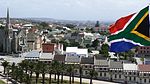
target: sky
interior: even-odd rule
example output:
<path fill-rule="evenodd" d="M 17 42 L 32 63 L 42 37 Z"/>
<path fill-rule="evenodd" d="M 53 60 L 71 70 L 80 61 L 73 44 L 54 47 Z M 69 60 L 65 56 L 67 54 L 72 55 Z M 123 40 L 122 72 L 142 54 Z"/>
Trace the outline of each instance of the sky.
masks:
<path fill-rule="evenodd" d="M 104 21 L 114 21 L 123 16 L 125 16 L 132 13 L 137 12 L 148 5 L 149 3 L 150 5 L 150 0 L 0 0 L 0 17 L 5 17 L 6 15 L 6 11 L 7 7 L 9 8 L 10 12 L 10 17 L 17 18 L 25 18 L 29 17 L 40 18 L 51 18 L 65 20 L 88 20 L 97 21 L 95 20 Z"/>

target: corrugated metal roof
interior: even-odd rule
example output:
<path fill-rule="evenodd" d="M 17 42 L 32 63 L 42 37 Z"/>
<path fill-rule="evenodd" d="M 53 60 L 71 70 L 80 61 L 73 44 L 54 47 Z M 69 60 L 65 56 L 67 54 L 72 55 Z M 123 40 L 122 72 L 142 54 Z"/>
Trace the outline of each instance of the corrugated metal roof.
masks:
<path fill-rule="evenodd" d="M 123 66 L 122 62 L 118 61 L 120 62 L 116 61 L 110 61 L 109 66 L 111 69 L 120 69 L 121 68 L 122 70 Z"/>
<path fill-rule="evenodd" d="M 123 66 L 123 70 L 138 70 L 138 66 L 136 64 L 130 63 L 124 63 Z"/>
<path fill-rule="evenodd" d="M 81 64 L 94 64 L 94 58 L 92 57 L 82 57 L 81 60 Z"/>
<path fill-rule="evenodd" d="M 35 58 L 36 57 L 37 58 L 40 56 L 40 52 L 42 51 L 36 50 L 32 50 L 34 51 L 30 51 L 25 57 L 26 58 L 32 57 L 30 58 L 34 57 Z"/>

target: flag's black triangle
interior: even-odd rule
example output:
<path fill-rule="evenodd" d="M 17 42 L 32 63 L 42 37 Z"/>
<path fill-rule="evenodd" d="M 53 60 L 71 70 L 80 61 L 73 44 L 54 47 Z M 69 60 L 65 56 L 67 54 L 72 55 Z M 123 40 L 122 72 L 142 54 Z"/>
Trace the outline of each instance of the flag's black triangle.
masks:
<path fill-rule="evenodd" d="M 136 31 L 145 36 L 149 37 L 149 13 L 140 24 L 135 30 Z"/>

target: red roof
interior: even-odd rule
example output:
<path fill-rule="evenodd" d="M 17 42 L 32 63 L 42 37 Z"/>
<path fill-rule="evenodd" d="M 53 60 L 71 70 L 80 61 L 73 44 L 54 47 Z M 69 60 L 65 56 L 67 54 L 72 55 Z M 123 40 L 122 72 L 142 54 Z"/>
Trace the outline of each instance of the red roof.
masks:
<path fill-rule="evenodd" d="M 47 53 L 51 53 L 55 50 L 54 49 L 55 44 L 48 43 L 44 43 L 43 42 L 42 47 L 43 52 Z"/>
<path fill-rule="evenodd" d="M 142 65 L 138 65 L 138 70 L 141 71 L 147 72 L 150 71 L 150 65 L 146 65 L 140 64 Z"/>

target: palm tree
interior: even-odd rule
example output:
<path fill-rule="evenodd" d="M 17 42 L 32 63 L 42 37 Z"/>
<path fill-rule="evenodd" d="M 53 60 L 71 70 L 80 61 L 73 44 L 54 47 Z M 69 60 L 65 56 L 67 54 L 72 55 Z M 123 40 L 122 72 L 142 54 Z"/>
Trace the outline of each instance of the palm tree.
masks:
<path fill-rule="evenodd" d="M 30 73 L 30 81 L 32 81 L 32 76 L 34 67 L 34 63 L 32 62 L 30 62 L 29 61 L 28 66 Z"/>
<path fill-rule="evenodd" d="M 52 70 L 52 65 L 51 64 L 46 67 L 48 67 L 49 79 L 49 84 L 51 84 L 51 80 Z"/>
<path fill-rule="evenodd" d="M 62 61 L 61 68 L 61 83 L 63 83 L 63 76 L 65 71 L 65 67 L 66 68 L 64 63 Z"/>
<path fill-rule="evenodd" d="M 72 69 L 72 83 L 74 83 L 74 70 L 76 67 L 73 63 L 72 67 L 73 71 Z"/>
<path fill-rule="evenodd" d="M 1 63 L 3 64 L 2 65 L 4 68 L 4 74 L 5 74 L 7 66 L 9 65 L 9 62 L 5 61 Z"/>
<path fill-rule="evenodd" d="M 25 80 L 23 80 L 24 74 L 23 69 L 19 67 L 18 69 L 19 69 L 17 73 L 18 73 L 19 82 L 21 83 Z"/>
<path fill-rule="evenodd" d="M 58 76 L 57 80 L 57 84 L 59 84 L 59 79 L 61 68 L 61 64 L 57 61 L 53 61 L 52 64 L 53 69 L 56 74 L 57 72 L 57 78 Z"/>
<path fill-rule="evenodd" d="M 68 65 L 67 71 L 69 74 L 69 84 L 71 84 L 71 78 L 73 70 L 73 69 L 72 65 Z"/>
<path fill-rule="evenodd" d="M 15 68 L 15 63 L 13 61 L 13 64 L 11 66 L 11 75 L 13 79 L 14 77 L 15 72 L 14 74 Z"/>
<path fill-rule="evenodd" d="M 80 78 L 80 84 L 82 84 L 82 66 L 80 64 L 79 68 Z"/>
<path fill-rule="evenodd" d="M 54 75 L 54 80 L 56 80 L 56 78 L 57 70 L 56 72 L 57 65 L 56 61 L 52 61 L 51 66 L 52 66 L 52 70 L 55 76 Z"/>
<path fill-rule="evenodd" d="M 17 81 L 18 79 L 18 70 L 19 70 L 18 66 L 14 66 L 14 75 L 13 75 L 15 80 Z"/>
<path fill-rule="evenodd" d="M 41 61 L 39 66 L 41 66 L 42 79 L 42 84 L 45 84 L 45 75 L 47 68 L 45 63 L 42 62 Z"/>
<path fill-rule="evenodd" d="M 34 71 L 36 75 L 36 84 L 38 83 L 38 80 L 40 72 L 41 66 L 40 68 L 40 63 L 38 62 L 39 63 L 35 63 L 34 67 Z"/>
<path fill-rule="evenodd" d="M 92 80 L 94 76 L 95 78 L 98 74 L 93 67 L 92 71 L 91 69 L 89 73 L 90 77 L 90 84 L 92 84 Z"/>
<path fill-rule="evenodd" d="M 25 70 L 26 75 L 27 74 L 29 62 L 28 60 L 23 60 L 22 62 L 18 64 L 23 70 Z"/>

